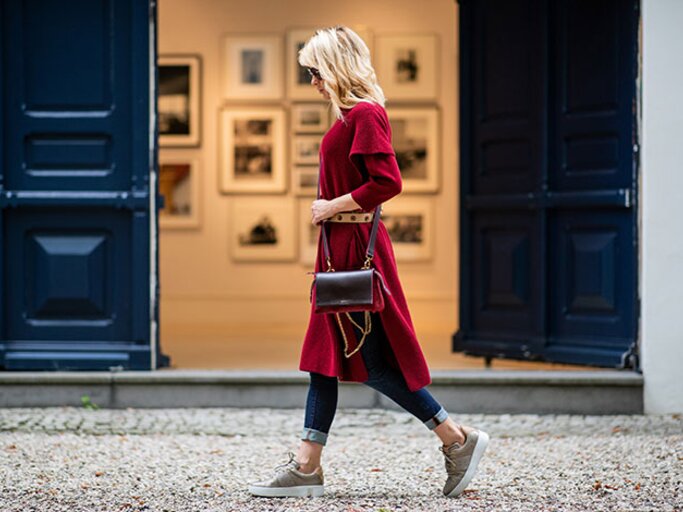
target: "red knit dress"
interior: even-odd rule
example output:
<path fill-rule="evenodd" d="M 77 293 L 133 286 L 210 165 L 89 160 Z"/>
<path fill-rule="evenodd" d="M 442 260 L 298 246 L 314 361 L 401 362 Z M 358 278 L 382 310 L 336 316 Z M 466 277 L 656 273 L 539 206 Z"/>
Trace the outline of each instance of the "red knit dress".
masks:
<path fill-rule="evenodd" d="M 320 150 L 320 188 L 321 198 L 330 200 L 349 193 L 364 211 L 371 211 L 379 204 L 400 193 L 402 186 L 400 172 L 391 143 L 391 129 L 385 109 L 376 103 L 361 102 L 350 109 L 343 109 L 344 121 L 338 120 L 323 137 Z M 429 384 L 431 379 L 427 364 L 417 339 L 399 278 L 391 242 L 384 224 L 380 221 L 372 265 L 383 275 L 390 293 L 385 295 L 385 308 L 379 315 L 389 343 L 384 355 L 390 364 L 401 371 L 410 390 L 415 391 Z M 360 351 L 347 359 L 344 355 L 344 341 L 334 314 L 315 313 L 311 304 L 311 313 L 301 352 L 299 370 L 337 377 L 343 381 L 365 382 L 368 376 Z M 332 264 L 335 270 L 357 269 L 362 266 L 372 223 L 327 223 Z M 355 331 L 345 315 L 339 315 L 345 328 L 350 352 L 358 345 Z M 319 236 L 315 271 L 325 271 L 325 262 L 322 253 L 322 242 Z"/>

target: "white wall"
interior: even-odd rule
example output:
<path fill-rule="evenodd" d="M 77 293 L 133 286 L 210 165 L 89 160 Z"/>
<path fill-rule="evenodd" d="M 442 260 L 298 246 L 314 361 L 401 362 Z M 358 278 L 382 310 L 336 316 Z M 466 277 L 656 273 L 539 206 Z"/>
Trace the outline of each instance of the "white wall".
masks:
<path fill-rule="evenodd" d="M 683 412 L 683 29 L 683 2 L 679 0 L 642 0 L 643 42 L 643 86 L 642 161 L 641 171 L 642 181 L 641 209 L 642 213 L 641 265 L 642 269 L 641 296 L 642 304 L 641 331 L 644 384 L 644 404 L 646 413 Z"/>
<path fill-rule="evenodd" d="M 457 4 L 452 0 L 383 0 L 379 1 L 353 0 L 336 1 L 326 0 L 162 0 L 159 4 L 159 54 L 193 53 L 202 55 L 202 141 L 199 149 L 161 149 L 168 155 L 197 157 L 201 165 L 201 229 L 192 231 L 161 231 L 160 238 L 161 333 L 168 332 L 174 323 L 233 323 L 246 324 L 263 322 L 297 324 L 304 330 L 308 315 L 309 268 L 298 263 L 257 264 L 232 262 L 229 254 L 228 226 L 231 196 L 221 195 L 218 189 L 218 115 L 221 103 L 219 92 L 221 35 L 228 33 L 278 33 L 284 38 L 288 28 L 322 27 L 336 24 L 365 25 L 376 35 L 387 33 L 436 33 L 440 40 L 438 103 L 441 113 L 441 192 L 433 198 L 438 219 L 436 225 L 440 234 L 432 262 L 399 264 L 399 270 L 416 324 L 453 332 L 457 325 L 458 256 L 457 251 L 458 166 L 457 99 Z"/>

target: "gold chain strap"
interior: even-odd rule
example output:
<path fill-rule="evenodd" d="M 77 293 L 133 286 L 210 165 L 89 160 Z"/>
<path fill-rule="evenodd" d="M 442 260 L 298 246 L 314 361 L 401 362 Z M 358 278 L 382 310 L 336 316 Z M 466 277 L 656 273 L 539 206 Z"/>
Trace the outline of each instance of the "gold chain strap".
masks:
<path fill-rule="evenodd" d="M 362 337 L 357 346 L 350 354 L 347 354 L 348 348 L 348 341 L 339 316 L 339 313 L 335 313 L 335 316 L 344 340 L 344 357 L 349 358 L 360 350 L 367 336 L 371 331 L 372 327 L 370 311 L 364 311 L 365 326 L 364 328 L 356 323 L 348 312 L 344 314 L 348 317 L 350 322 L 362 332 Z"/>

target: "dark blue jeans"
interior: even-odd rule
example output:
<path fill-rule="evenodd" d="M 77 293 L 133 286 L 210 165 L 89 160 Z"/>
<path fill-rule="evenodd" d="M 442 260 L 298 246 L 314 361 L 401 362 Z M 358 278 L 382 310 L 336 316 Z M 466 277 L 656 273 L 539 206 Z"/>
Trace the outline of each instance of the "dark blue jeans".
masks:
<path fill-rule="evenodd" d="M 372 313 L 372 329 L 360 351 L 368 373 L 368 380 L 364 383 L 388 397 L 404 409 L 412 414 L 432 430 L 446 419 L 448 415 L 446 411 L 425 388 L 413 392 L 409 390 L 401 372 L 390 365 L 382 353 L 385 348 L 390 349 L 378 314 Z M 311 372 L 306 406 L 304 426 L 301 439 L 316 442 L 325 445 L 336 412 L 338 393 L 338 379 Z M 364 313 L 352 313 L 353 320 L 359 325 L 364 326 Z M 361 331 L 354 327 L 359 340 Z"/>

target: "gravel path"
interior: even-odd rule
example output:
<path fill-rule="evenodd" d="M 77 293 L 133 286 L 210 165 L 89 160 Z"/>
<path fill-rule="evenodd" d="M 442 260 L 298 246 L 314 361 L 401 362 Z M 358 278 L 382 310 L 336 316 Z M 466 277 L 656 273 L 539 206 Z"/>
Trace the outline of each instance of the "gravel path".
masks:
<path fill-rule="evenodd" d="M 250 497 L 245 489 L 249 482 L 267 476 L 275 465 L 286 462 L 286 453 L 296 447 L 304 410 L 224 409 L 93 410 L 69 408 L 42 409 L 0 409 L 0 508 L 1 512 L 158 511 L 317 511 L 362 512 L 435 511 L 683 511 L 683 418 L 679 415 L 644 416 L 496 415 L 456 415 L 455 420 L 487 430 L 492 439 L 478 473 L 464 494 L 454 500 L 441 497 L 445 473 L 437 439 L 407 413 L 384 410 L 339 409 L 323 461 L 326 477 L 326 495 L 319 499 L 271 499 Z"/>

